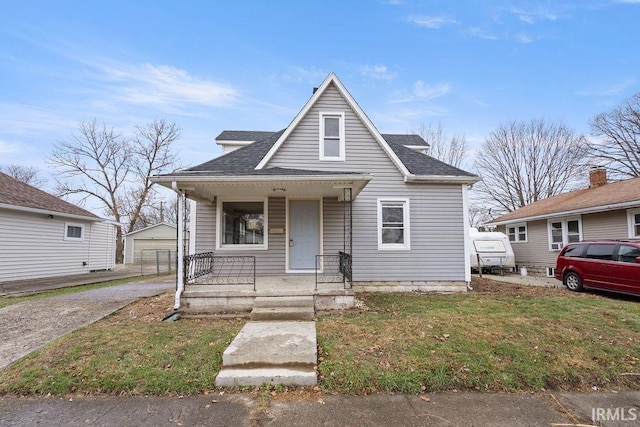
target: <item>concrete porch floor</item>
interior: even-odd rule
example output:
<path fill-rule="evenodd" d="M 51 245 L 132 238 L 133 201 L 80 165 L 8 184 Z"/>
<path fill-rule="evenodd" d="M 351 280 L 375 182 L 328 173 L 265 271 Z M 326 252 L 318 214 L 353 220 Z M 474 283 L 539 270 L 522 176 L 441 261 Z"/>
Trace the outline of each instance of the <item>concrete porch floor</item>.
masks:
<path fill-rule="evenodd" d="M 316 310 L 338 310 L 352 307 L 355 301 L 353 289 L 346 288 L 343 283 L 316 283 L 315 275 L 289 274 L 291 275 L 265 276 L 256 277 L 255 290 L 253 284 L 218 284 L 215 277 L 207 277 L 199 278 L 196 283 L 187 284 L 181 298 L 181 307 L 185 312 L 200 313 L 227 313 L 252 311 L 255 297 L 273 297 L 314 296 Z"/>

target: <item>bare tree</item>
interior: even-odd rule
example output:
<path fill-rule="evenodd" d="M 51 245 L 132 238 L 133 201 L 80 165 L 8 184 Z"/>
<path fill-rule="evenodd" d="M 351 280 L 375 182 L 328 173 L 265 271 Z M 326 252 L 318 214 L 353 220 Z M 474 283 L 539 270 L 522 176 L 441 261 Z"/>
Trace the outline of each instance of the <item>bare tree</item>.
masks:
<path fill-rule="evenodd" d="M 486 138 L 475 158 L 475 170 L 484 179 L 473 188 L 481 195 L 495 214 L 506 211 L 512 211 L 531 203 L 560 193 L 568 189 L 573 181 L 582 175 L 582 161 L 586 153 L 586 141 L 583 135 L 577 135 L 560 122 L 548 122 L 543 119 L 534 119 L 529 121 L 512 121 L 500 126 Z"/>
<path fill-rule="evenodd" d="M 426 125 L 422 124 L 416 132 L 430 145 L 428 153 L 430 156 L 456 167 L 460 167 L 467 155 L 468 150 L 465 135 L 453 135 L 451 136 L 446 134 L 442 125 L 439 122 L 437 126 L 430 124 Z"/>
<path fill-rule="evenodd" d="M 45 185 L 47 181 L 39 175 L 40 171 L 34 167 L 15 164 L 9 164 L 4 166 L 0 165 L 0 171 L 20 181 L 35 187 L 41 188 Z"/>
<path fill-rule="evenodd" d="M 110 127 L 100 126 L 94 121 L 81 123 L 77 133 L 73 133 L 69 140 L 56 143 L 48 161 L 62 173 L 57 181 L 57 192 L 61 195 L 79 194 L 84 199 L 91 198 L 101 203 L 106 214 L 116 221 L 125 224 L 124 230 L 118 228 L 117 239 L 116 260 L 121 259 L 123 249 L 122 234 L 133 231 L 139 219 L 140 213 L 150 197 L 154 197 L 153 184 L 148 180 L 148 175 L 171 171 L 178 158 L 172 150 L 172 144 L 179 136 L 179 130 L 175 124 L 168 124 L 162 120 L 155 121 L 144 127 L 137 127 L 132 141 L 128 141 Z"/>
<path fill-rule="evenodd" d="M 591 132 L 594 136 L 601 137 L 601 141 L 592 141 L 589 145 L 589 157 L 598 164 L 607 168 L 613 176 L 624 177 L 635 177 L 640 176 L 640 93 L 637 93 L 609 112 L 599 114 L 593 118 L 590 124 Z"/>

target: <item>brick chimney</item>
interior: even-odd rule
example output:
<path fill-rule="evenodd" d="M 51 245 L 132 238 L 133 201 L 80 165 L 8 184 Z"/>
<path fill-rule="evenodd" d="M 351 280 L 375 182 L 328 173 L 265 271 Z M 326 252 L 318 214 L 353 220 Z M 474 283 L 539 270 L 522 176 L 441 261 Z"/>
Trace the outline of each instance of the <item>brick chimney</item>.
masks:
<path fill-rule="evenodd" d="M 602 167 L 595 167 L 590 170 L 589 176 L 590 182 L 589 188 L 596 188 L 607 184 L 607 176 L 606 169 Z"/>

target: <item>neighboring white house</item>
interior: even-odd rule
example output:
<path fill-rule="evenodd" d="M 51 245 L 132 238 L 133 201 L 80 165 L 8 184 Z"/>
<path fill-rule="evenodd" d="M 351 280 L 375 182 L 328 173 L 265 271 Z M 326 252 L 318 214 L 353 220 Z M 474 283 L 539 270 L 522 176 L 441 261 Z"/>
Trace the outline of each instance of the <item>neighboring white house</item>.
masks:
<path fill-rule="evenodd" d="M 129 233 L 124 236 L 125 243 L 124 250 L 124 264 L 139 263 L 144 260 L 153 260 L 155 263 L 157 252 L 170 253 L 172 257 L 175 257 L 177 245 L 177 227 L 163 222 Z"/>
<path fill-rule="evenodd" d="M 0 172 L 0 282 L 79 274 L 103 270 L 109 270 L 115 268 L 116 236 L 116 223 L 101 218 L 90 212 Z"/>
<path fill-rule="evenodd" d="M 326 280 L 346 281 L 355 289 L 464 291 L 469 280 L 467 188 L 481 178 L 423 154 L 429 146 L 419 135 L 381 134 L 333 72 L 313 94 L 287 128 L 275 133 L 225 131 L 216 140 L 224 147 L 226 154 L 197 166 L 165 175 L 152 177 L 153 181 L 170 188 L 197 202 L 195 211 L 191 211 L 190 233 L 193 250 L 185 276 L 194 283 L 201 274 L 212 283 L 254 281 L 269 276 L 305 275 L 314 279 L 318 290 Z M 203 298 L 213 295 L 212 287 L 202 287 Z M 285 284 L 273 282 L 272 291 L 284 290 Z M 196 298 L 197 285 L 192 285 L 189 298 Z M 181 286 L 179 281 L 176 307 L 180 305 Z"/>

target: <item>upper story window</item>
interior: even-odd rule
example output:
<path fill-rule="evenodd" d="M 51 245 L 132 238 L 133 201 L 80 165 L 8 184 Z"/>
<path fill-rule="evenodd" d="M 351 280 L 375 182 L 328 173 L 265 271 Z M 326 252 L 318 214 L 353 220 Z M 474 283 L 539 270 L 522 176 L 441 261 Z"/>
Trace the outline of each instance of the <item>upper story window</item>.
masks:
<path fill-rule="evenodd" d="M 267 249 L 267 200 L 250 200 L 246 201 L 238 200 L 218 200 L 218 220 L 219 227 L 217 247 L 220 248 L 243 249 Z"/>
<path fill-rule="evenodd" d="M 527 242 L 527 230 L 526 223 L 519 224 L 509 225 L 506 228 L 508 237 L 510 242 Z"/>
<path fill-rule="evenodd" d="M 84 225 L 71 223 L 65 223 L 65 231 L 64 240 L 73 240 L 80 241 L 84 239 Z"/>
<path fill-rule="evenodd" d="M 320 126 L 319 133 L 320 137 L 319 144 L 319 159 L 326 161 L 345 161 L 345 117 L 344 112 L 320 112 L 319 118 Z"/>
<path fill-rule="evenodd" d="M 565 245 L 569 243 L 578 242 L 582 240 L 582 227 L 580 218 L 568 218 L 566 219 L 560 219 L 548 220 L 548 227 L 549 249 L 551 251 L 558 251 Z"/>
<path fill-rule="evenodd" d="M 640 209 L 635 209 L 633 210 L 629 210 L 628 212 L 629 234 L 629 238 L 640 238 Z"/>
<path fill-rule="evenodd" d="M 409 224 L 410 220 L 409 207 L 409 199 L 378 199 L 378 249 L 396 249 L 405 250 L 410 249 L 410 229 Z"/>

